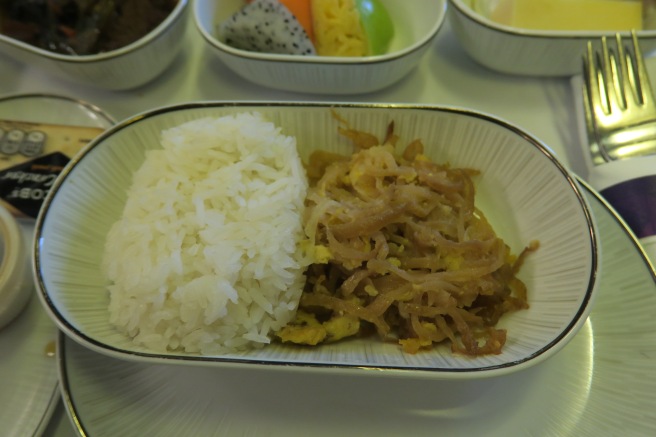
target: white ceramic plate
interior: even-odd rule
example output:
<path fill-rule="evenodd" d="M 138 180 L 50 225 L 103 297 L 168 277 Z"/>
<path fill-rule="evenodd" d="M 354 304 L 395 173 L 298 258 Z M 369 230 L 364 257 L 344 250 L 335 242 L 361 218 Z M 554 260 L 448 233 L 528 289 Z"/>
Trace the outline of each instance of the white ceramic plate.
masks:
<path fill-rule="evenodd" d="M 74 166 L 68 166 L 49 194 L 36 225 L 35 263 L 41 300 L 62 331 L 87 347 L 119 358 L 166 363 L 217 365 L 290 366 L 307 371 L 338 366 L 359 373 L 363 367 L 405 372 L 410 376 L 433 378 L 467 378 L 497 375 L 522 369 L 542 361 L 559 351 L 583 324 L 591 308 L 597 281 L 597 249 L 591 215 L 574 179 L 543 145 L 508 123 L 487 115 L 462 109 L 406 105 L 362 105 L 199 102 L 153 110 L 117 125 L 79 154 Z M 337 134 L 339 124 L 331 111 L 332 107 L 355 128 L 383 136 L 391 120 L 402 142 L 422 138 L 427 155 L 439 162 L 479 169 L 477 204 L 514 253 L 518 253 L 532 240 L 540 240 L 540 249 L 527 258 L 520 273 L 530 292 L 531 308 L 505 315 L 497 326 L 508 329 L 508 340 L 501 354 L 472 358 L 454 354 L 446 344 L 416 355 L 403 353 L 399 345 L 368 339 L 355 339 L 308 349 L 277 343 L 245 352 L 204 356 L 182 351 L 155 352 L 133 342 L 110 324 L 107 284 L 100 267 L 106 233 L 121 214 L 133 172 L 141 165 L 145 149 L 159 147 L 160 131 L 192 119 L 256 110 L 295 138 L 304 161 L 314 148 L 345 154 L 352 152 L 352 144 Z"/>
<path fill-rule="evenodd" d="M 601 287 L 595 308 L 581 331 L 559 354 L 547 362 L 526 371 L 498 378 L 473 381 L 423 381 L 392 378 L 384 381 L 330 372 L 320 374 L 253 372 L 246 370 L 147 364 L 117 360 L 87 349 L 61 335 L 58 359 L 62 391 L 68 413 L 80 434 L 94 437 L 156 435 L 160 437 L 184 435 L 205 436 L 288 436 L 293 435 L 330 436 L 386 436 L 483 435 L 487 437 L 517 435 L 546 436 L 620 435 L 629 437 L 656 435 L 656 323 L 656 277 L 626 227 L 602 202 L 595 193 L 585 190 L 597 218 L 603 254 Z"/>
<path fill-rule="evenodd" d="M 54 357 L 58 330 L 45 313 L 38 300 L 33 298 L 22 313 L 13 321 L 0 331 L 0 406 L 0 422 L 3 428 L 2 433 L 7 436 L 38 435 L 45 429 L 59 399 L 57 371 Z"/>
<path fill-rule="evenodd" d="M 33 296 L 25 310 L 14 320 L 0 331 L 0 412 L 0 423 L 2 427 L 2 434 L 8 436 L 38 436 L 45 428 L 59 399 L 57 371 L 54 356 L 58 329 L 48 316 L 37 298 Z M 32 94 L 0 97 L 0 119 L 17 119 L 25 121 L 71 124 L 80 124 L 89 126 L 108 127 L 113 123 L 111 118 L 97 108 L 82 102 L 59 96 Z M 21 221 L 21 228 L 27 240 L 31 237 L 34 221 Z M 29 265 L 29 258 L 25 262 Z"/>

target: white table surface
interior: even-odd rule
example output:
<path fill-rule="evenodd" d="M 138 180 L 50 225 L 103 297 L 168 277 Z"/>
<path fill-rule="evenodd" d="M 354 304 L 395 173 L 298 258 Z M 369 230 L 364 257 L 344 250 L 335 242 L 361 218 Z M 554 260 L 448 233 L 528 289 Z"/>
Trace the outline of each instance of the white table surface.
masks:
<path fill-rule="evenodd" d="M 447 22 L 418 68 L 398 83 L 376 93 L 346 96 L 330 96 L 289 93 L 257 86 L 240 78 L 209 54 L 188 14 L 190 21 L 186 36 L 187 48 L 164 75 L 147 85 L 134 90 L 118 92 L 102 91 L 55 79 L 43 72 L 0 55 L 0 95 L 23 93 L 55 93 L 85 100 L 100 107 L 118 120 L 158 106 L 199 100 L 330 101 L 402 103 L 417 103 L 464 107 L 479 110 L 501 118 L 523 129 L 551 148 L 562 161 L 578 174 L 585 171 L 576 119 L 576 102 L 569 78 L 530 78 L 502 75 L 478 65 L 464 53 Z M 60 402 L 44 435 L 51 437 L 71 437 L 77 435 Z"/>

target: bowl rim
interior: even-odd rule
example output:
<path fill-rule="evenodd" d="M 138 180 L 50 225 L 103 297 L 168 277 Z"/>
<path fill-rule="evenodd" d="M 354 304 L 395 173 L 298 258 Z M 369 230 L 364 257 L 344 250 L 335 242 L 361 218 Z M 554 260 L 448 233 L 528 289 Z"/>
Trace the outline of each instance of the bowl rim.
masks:
<path fill-rule="evenodd" d="M 472 7 L 463 0 L 447 0 L 450 6 L 463 16 L 467 18 L 471 21 L 490 30 L 510 36 L 538 39 L 547 39 L 560 41 L 571 40 L 580 40 L 599 39 L 604 36 L 613 36 L 617 33 L 628 38 L 631 36 L 631 30 L 621 31 L 587 31 L 583 30 L 577 31 L 537 30 L 514 27 L 498 23 L 474 11 Z M 635 31 L 639 38 L 651 38 L 656 37 L 656 29 Z"/>
<path fill-rule="evenodd" d="M 115 118 L 110 115 L 110 114 L 99 107 L 87 101 L 66 95 L 43 92 L 35 92 L 33 93 L 20 93 L 0 95 L 0 103 L 13 100 L 40 99 L 59 101 L 77 105 L 84 108 L 98 117 L 103 119 L 111 125 L 115 125 L 117 122 Z"/>
<path fill-rule="evenodd" d="M 166 18 L 147 34 L 129 44 L 114 50 L 90 55 L 67 55 L 49 51 L 15 39 L 0 33 L 0 42 L 32 54 L 55 61 L 76 64 L 91 64 L 97 62 L 105 61 L 121 57 L 127 55 L 140 49 L 162 36 L 167 30 L 184 17 L 188 4 L 190 0 L 177 0 L 176 5 Z"/>
<path fill-rule="evenodd" d="M 263 366 L 276 369 L 290 368 L 312 370 L 341 369 L 353 371 L 376 370 L 392 373 L 409 374 L 437 379 L 454 379 L 483 378 L 508 374 L 537 364 L 547 359 L 564 347 L 586 321 L 599 286 L 600 247 L 592 212 L 576 177 L 568 171 L 545 144 L 512 123 L 482 111 L 454 106 L 428 104 L 335 102 L 311 102 L 291 101 L 283 102 L 261 101 L 235 101 L 212 100 L 181 103 L 158 107 L 137 114 L 109 128 L 89 143 L 65 166 L 46 197 L 35 223 L 32 252 L 32 266 L 37 295 L 49 316 L 66 335 L 85 347 L 106 355 L 143 362 L 219 366 Z M 91 151 L 102 144 L 110 137 L 123 130 L 134 126 L 141 122 L 167 113 L 207 108 L 243 108 L 253 110 L 261 107 L 288 108 L 308 108 L 381 110 L 385 109 L 418 110 L 461 115 L 484 120 L 506 129 L 521 137 L 546 157 L 567 181 L 580 207 L 587 224 L 587 238 L 591 247 L 589 275 L 585 292 L 573 317 L 554 339 L 531 354 L 499 364 L 467 368 L 403 367 L 383 364 L 367 365 L 350 363 L 296 362 L 271 360 L 254 357 L 230 355 L 223 356 L 170 354 L 137 350 L 129 350 L 94 339 L 77 328 L 61 314 L 48 293 L 44 279 L 41 258 L 44 223 L 62 185 L 67 181 L 73 170 Z"/>
<path fill-rule="evenodd" d="M 226 54 L 239 58 L 251 61 L 270 61 L 291 64 L 344 65 L 363 65 L 383 63 L 395 60 L 404 57 L 425 47 L 435 38 L 442 27 L 447 15 L 447 0 L 437 0 L 440 5 L 437 19 L 428 33 L 418 40 L 401 50 L 379 55 L 360 57 L 344 57 L 291 55 L 254 52 L 234 48 L 227 45 L 214 36 L 213 32 L 203 26 L 200 17 L 200 0 L 195 0 L 193 10 L 194 22 L 198 31 L 206 42 L 216 49 Z"/>
<path fill-rule="evenodd" d="M 7 297 L 12 301 L 16 300 L 19 295 L 23 293 L 20 289 L 22 285 L 23 271 L 30 267 L 26 261 L 26 251 L 23 241 L 23 235 L 16 218 L 12 214 L 6 207 L 0 204 L 0 236 L 2 249 L 0 252 L 0 295 Z M 8 308 L 3 308 L 3 310 L 10 310 L 13 305 L 9 305 Z M 25 294 L 29 294 L 29 290 L 24 290 Z"/>

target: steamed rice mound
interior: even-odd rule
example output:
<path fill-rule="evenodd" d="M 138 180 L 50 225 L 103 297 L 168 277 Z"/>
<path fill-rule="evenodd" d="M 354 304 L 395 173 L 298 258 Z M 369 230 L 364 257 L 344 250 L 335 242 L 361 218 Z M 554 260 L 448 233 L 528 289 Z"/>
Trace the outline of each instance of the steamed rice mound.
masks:
<path fill-rule="evenodd" d="M 109 231 L 106 241 L 103 268 L 109 280 L 110 321 L 120 331 L 133 338 L 136 343 L 155 351 L 183 350 L 190 353 L 212 354 L 238 351 L 270 343 L 269 335 L 287 324 L 294 316 L 304 285 L 304 271 L 309 263 L 302 250 L 303 242 L 302 216 L 307 182 L 294 138 L 283 135 L 279 129 L 258 114 L 243 113 L 232 116 L 194 120 L 162 132 L 161 148 L 147 152 L 145 161 L 134 175 L 122 216 Z"/>

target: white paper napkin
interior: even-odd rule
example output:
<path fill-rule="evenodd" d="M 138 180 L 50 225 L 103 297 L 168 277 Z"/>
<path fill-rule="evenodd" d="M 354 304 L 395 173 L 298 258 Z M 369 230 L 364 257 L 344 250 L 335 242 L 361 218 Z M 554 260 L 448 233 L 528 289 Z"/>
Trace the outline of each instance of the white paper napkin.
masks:
<path fill-rule="evenodd" d="M 579 131 L 579 141 L 582 157 L 585 167 L 581 176 L 605 198 L 623 218 L 639 239 L 645 251 L 652 262 L 656 265 L 656 155 L 616 161 L 594 166 L 589 148 L 585 124 L 582 94 L 583 80 L 581 74 L 572 78 L 571 83 L 574 95 L 575 109 Z M 652 85 L 656 91 L 656 58 L 646 58 L 645 63 L 649 72 Z"/>

